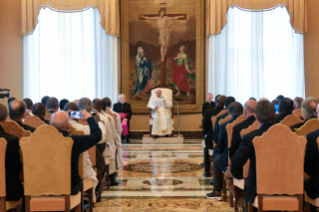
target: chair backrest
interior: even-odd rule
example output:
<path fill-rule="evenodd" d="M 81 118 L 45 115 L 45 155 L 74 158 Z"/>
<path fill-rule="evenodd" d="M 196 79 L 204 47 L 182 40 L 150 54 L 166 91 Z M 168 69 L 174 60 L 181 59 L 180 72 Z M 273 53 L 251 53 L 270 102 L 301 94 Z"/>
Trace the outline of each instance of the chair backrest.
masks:
<path fill-rule="evenodd" d="M 5 125 L 3 127 L 4 131 L 7 133 L 17 136 L 19 139 L 19 140 L 23 137 L 27 137 L 31 135 L 31 132 L 29 130 L 25 130 L 21 127 L 14 121 L 6 121 Z"/>
<path fill-rule="evenodd" d="M 260 194 L 272 195 L 276 194 L 280 195 L 284 194 L 289 195 L 303 194 L 304 176 L 304 159 L 306 144 L 306 138 L 302 136 L 299 136 L 290 130 L 288 126 L 281 124 L 277 124 L 267 129 L 269 130 L 262 135 L 254 138 L 253 143 L 256 154 L 256 166 L 257 188 L 257 193 Z"/>
<path fill-rule="evenodd" d="M 71 155 L 73 143 L 72 138 L 63 136 L 54 126 L 44 125 L 38 128 L 30 137 L 23 137 L 20 141 L 20 146 L 22 151 L 24 162 L 24 192 L 26 196 L 29 195 L 39 196 L 44 195 L 70 195 L 71 191 Z"/>
<path fill-rule="evenodd" d="M 301 108 L 297 108 L 299 109 L 294 110 L 293 115 L 296 115 L 300 117 L 304 117 L 302 115 L 302 109 Z"/>
<path fill-rule="evenodd" d="M 29 117 L 30 116 L 32 115 L 30 113 L 26 111 L 25 118 Z"/>
<path fill-rule="evenodd" d="M 82 179 L 83 179 L 84 173 L 83 168 L 84 170 L 83 163 L 83 154 L 84 153 L 80 154 L 79 163 L 79 173 Z M 84 135 L 86 134 L 82 131 L 79 131 L 75 129 L 71 124 L 69 127 L 70 136 L 73 135 Z"/>
<path fill-rule="evenodd" d="M 258 120 L 254 121 L 252 125 L 251 124 L 248 128 L 241 130 L 240 134 L 242 138 L 243 136 L 243 135 L 247 134 L 253 131 L 258 129 L 259 125 L 258 121 L 256 121 Z"/>
<path fill-rule="evenodd" d="M 45 125 L 45 121 L 44 123 L 39 117 L 35 116 L 28 116 L 24 121 L 23 123 L 30 126 L 34 128 L 38 128 L 40 126 Z"/>
<path fill-rule="evenodd" d="M 212 126 L 214 130 L 214 128 L 217 117 L 224 114 L 228 112 L 227 109 L 224 109 L 220 111 L 216 116 L 212 116 L 211 120 L 212 122 Z"/>
<path fill-rule="evenodd" d="M 162 96 L 166 97 L 167 98 L 173 103 L 173 91 L 171 89 L 167 88 L 155 88 L 157 89 L 153 89 L 151 92 L 151 97 L 157 94 L 154 92 L 158 89 L 160 89 L 162 92 Z"/>
<path fill-rule="evenodd" d="M 51 120 L 52 113 L 46 113 L 44 119 L 48 121 L 52 121 Z"/>
<path fill-rule="evenodd" d="M 303 122 L 303 121 L 299 116 L 291 114 L 291 115 L 286 116 L 280 123 L 281 124 L 283 124 L 289 127 L 290 126 L 292 126 Z"/>
<path fill-rule="evenodd" d="M 308 120 L 304 125 L 297 129 L 295 129 L 296 134 L 299 135 L 306 137 L 307 134 L 316 130 L 319 129 L 319 121 L 315 118 L 311 118 L 313 119 Z"/>
<path fill-rule="evenodd" d="M 6 187 L 5 170 L 5 159 L 7 143 L 5 139 L 4 138 L 0 138 L 0 197 L 5 197 L 6 195 Z"/>
<path fill-rule="evenodd" d="M 242 116 L 239 116 L 236 120 L 231 123 L 227 124 L 226 128 L 228 140 L 228 147 L 232 146 L 231 145 L 232 136 L 233 132 L 233 127 L 237 125 L 237 124 L 242 122 L 242 121 L 246 120 L 245 116 L 244 115 L 240 115 Z M 231 165 L 231 161 L 229 158 L 228 162 L 229 160 L 229 165 Z"/>
<path fill-rule="evenodd" d="M 225 119 L 220 119 L 218 123 L 220 125 L 221 125 L 226 122 L 230 120 L 230 116 L 229 115 L 224 118 Z"/>

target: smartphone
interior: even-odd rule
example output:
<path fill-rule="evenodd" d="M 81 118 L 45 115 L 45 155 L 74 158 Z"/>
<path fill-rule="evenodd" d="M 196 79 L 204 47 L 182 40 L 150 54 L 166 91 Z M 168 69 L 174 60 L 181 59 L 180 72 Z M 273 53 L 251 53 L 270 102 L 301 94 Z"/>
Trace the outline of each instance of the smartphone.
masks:
<path fill-rule="evenodd" d="M 76 119 L 82 119 L 83 117 L 82 113 L 80 112 L 82 111 L 71 111 L 69 115 L 71 117 L 69 118 Z"/>
<path fill-rule="evenodd" d="M 279 104 L 274 104 L 276 114 L 279 114 Z"/>

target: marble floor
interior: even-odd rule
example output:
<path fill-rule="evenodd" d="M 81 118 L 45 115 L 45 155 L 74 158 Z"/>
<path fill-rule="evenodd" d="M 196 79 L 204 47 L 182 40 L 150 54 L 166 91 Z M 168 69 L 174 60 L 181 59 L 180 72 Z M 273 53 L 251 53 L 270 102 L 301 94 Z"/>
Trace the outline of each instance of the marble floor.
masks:
<path fill-rule="evenodd" d="M 212 186 L 208 184 L 209 178 L 202 177 L 203 171 L 199 164 L 203 162 L 200 141 L 195 140 L 184 144 L 163 144 L 159 145 L 147 144 L 127 144 L 123 146 L 124 163 L 125 163 L 123 170 L 118 170 L 117 180 L 120 180 L 120 185 L 111 187 L 103 192 L 102 202 L 96 203 L 94 211 L 106 211 L 111 212 L 115 211 L 128 212 L 155 212 L 159 211 L 163 212 L 178 211 L 184 212 L 199 211 L 233 211 L 228 202 L 225 202 L 206 199 L 205 195 L 212 190 Z"/>

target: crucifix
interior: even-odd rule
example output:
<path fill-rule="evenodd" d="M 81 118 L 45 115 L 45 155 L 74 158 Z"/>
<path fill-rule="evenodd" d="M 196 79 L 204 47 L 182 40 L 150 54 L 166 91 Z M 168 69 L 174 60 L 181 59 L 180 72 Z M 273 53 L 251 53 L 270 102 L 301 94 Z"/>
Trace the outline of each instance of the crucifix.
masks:
<path fill-rule="evenodd" d="M 161 3 L 160 5 L 160 9 L 159 14 L 150 14 L 140 15 L 139 19 L 142 20 L 156 20 L 158 25 L 159 31 L 159 38 L 161 58 L 161 82 L 160 86 L 166 86 L 166 57 L 170 36 L 167 22 L 169 21 L 167 20 L 186 20 L 188 15 L 184 14 L 166 14 L 166 7 L 167 7 L 166 3 Z"/>

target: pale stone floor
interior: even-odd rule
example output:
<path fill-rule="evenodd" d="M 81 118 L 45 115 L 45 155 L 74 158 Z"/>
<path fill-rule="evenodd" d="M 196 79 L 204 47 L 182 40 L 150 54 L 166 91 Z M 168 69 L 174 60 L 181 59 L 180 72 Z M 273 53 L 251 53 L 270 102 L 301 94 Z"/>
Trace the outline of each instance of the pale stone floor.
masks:
<path fill-rule="evenodd" d="M 206 199 L 205 194 L 212 191 L 212 186 L 208 184 L 209 178 L 202 177 L 203 170 L 199 165 L 203 160 L 200 140 L 192 140 L 183 145 L 179 144 L 164 144 L 160 145 L 146 144 L 134 144 L 124 145 L 123 150 L 125 166 L 123 170 L 118 170 L 119 174 L 117 178 L 120 182 L 120 186 L 115 186 L 103 192 L 103 197 L 102 202 L 96 203 L 94 211 L 123 212 L 155 212 L 159 211 L 163 212 L 178 211 L 184 212 L 199 211 L 234 211 L 229 206 L 229 202 L 225 202 Z"/>

